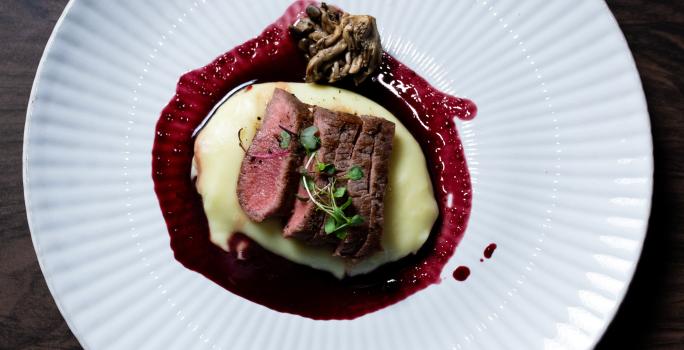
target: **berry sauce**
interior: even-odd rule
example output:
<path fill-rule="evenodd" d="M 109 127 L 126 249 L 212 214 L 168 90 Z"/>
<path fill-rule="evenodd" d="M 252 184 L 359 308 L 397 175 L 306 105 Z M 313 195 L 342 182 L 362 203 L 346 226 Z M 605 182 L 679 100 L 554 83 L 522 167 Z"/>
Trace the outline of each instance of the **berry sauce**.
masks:
<path fill-rule="evenodd" d="M 492 256 L 497 246 L 495 243 L 490 243 L 485 249 L 483 254 L 485 258 L 490 259 Z"/>
<path fill-rule="evenodd" d="M 471 183 L 462 147 L 454 123 L 455 116 L 467 121 L 476 115 L 476 106 L 470 101 L 441 93 L 414 72 L 387 53 L 383 54 L 383 64 L 376 76 L 358 87 L 344 86 L 377 102 L 389 110 L 410 130 L 421 145 L 427 161 L 440 211 L 440 215 L 428 240 L 418 253 L 385 265 L 368 274 L 339 280 L 329 273 L 294 263 L 268 251 L 240 232 L 233 234 L 229 240 L 230 252 L 224 251 L 209 241 L 209 231 L 201 200 L 189 175 L 193 153 L 192 133 L 215 104 L 232 88 L 248 80 L 256 79 L 260 82 L 288 81 L 303 82 L 306 63 L 287 27 L 303 14 L 308 2 L 300 1 L 292 4 L 278 20 L 269 26 L 257 37 L 220 56 L 206 66 L 185 74 L 180 78 L 175 95 L 163 110 L 157 124 L 152 154 L 152 175 L 156 192 L 168 229 L 175 258 L 186 267 L 203 275 L 235 294 L 277 311 L 295 314 L 314 319 L 352 319 L 395 303 L 422 289 L 440 281 L 440 273 L 464 234 L 471 207 Z"/>
<path fill-rule="evenodd" d="M 455 280 L 459 281 L 465 281 L 470 275 L 470 269 L 466 266 L 458 266 L 454 271 L 452 275 Z"/>

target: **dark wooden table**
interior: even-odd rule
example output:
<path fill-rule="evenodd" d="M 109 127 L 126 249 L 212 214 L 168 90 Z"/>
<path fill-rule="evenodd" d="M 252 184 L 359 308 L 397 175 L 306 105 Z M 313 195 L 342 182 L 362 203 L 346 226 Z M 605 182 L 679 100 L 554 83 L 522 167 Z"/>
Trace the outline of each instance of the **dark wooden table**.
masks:
<path fill-rule="evenodd" d="M 598 349 L 684 349 L 684 34 L 684 0 L 657 1 L 651 0 L 610 0 L 609 4 L 627 38 L 639 69 L 648 101 L 654 139 L 655 173 L 654 203 L 645 247 L 629 292 L 615 319 L 599 345 Z M 0 0 L 0 109 L 2 124 L 0 131 L 0 239 L 0 349 L 72 349 L 80 347 L 56 307 L 46 285 L 36 259 L 27 225 L 24 208 L 21 173 L 22 141 L 26 107 L 35 72 L 45 44 L 67 0 Z"/>

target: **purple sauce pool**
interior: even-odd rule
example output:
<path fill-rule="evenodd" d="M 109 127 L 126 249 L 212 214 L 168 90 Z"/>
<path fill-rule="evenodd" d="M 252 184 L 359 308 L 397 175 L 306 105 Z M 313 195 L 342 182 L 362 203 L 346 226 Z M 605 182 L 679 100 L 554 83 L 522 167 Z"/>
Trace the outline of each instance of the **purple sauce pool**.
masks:
<path fill-rule="evenodd" d="M 366 96 L 388 109 L 409 129 L 420 144 L 427 160 L 440 212 L 429 239 L 417 254 L 383 266 L 369 274 L 339 280 L 328 273 L 291 262 L 266 250 L 243 234 L 234 234 L 230 240 L 231 253 L 225 252 L 210 242 L 208 226 L 201 200 L 189 176 L 193 151 L 192 132 L 221 97 L 240 83 L 253 79 L 263 82 L 287 81 L 303 82 L 305 63 L 286 27 L 303 13 L 309 2 L 294 2 L 283 16 L 266 28 L 261 35 L 220 56 L 208 65 L 185 74 L 180 78 L 175 95 L 163 110 L 157 124 L 152 155 L 152 174 L 156 192 L 168 229 L 175 258 L 186 267 L 203 275 L 235 294 L 275 310 L 317 319 L 352 319 L 393 304 L 440 280 L 440 273 L 464 234 L 471 207 L 471 184 L 462 146 L 453 121 L 454 116 L 467 121 L 476 115 L 476 106 L 470 101 L 441 93 L 410 69 L 388 54 L 384 54 L 382 67 L 375 77 L 358 87 L 342 86 Z"/>

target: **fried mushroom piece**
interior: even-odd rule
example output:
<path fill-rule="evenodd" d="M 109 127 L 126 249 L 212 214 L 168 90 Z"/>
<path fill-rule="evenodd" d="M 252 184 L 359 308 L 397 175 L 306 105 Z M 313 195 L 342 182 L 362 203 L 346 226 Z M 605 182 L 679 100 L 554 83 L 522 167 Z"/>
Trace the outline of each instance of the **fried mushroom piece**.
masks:
<path fill-rule="evenodd" d="M 308 61 L 306 72 L 306 82 L 318 82 L 325 81 L 332 83 L 348 78 L 352 78 L 356 85 L 360 84 L 379 67 L 382 55 L 382 48 L 375 18 L 368 15 L 352 15 L 332 6 L 322 3 L 320 7 L 309 5 L 306 9 L 307 17 L 299 18 L 290 28 L 291 32 L 299 39 L 298 46 L 305 54 Z"/>

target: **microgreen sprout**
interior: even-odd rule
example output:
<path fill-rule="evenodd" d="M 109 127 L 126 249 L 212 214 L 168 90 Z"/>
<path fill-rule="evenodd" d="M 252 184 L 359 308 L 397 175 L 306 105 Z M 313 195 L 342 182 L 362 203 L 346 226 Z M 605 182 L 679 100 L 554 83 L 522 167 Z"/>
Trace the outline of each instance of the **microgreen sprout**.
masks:
<path fill-rule="evenodd" d="M 345 176 L 347 178 L 351 180 L 359 180 L 364 177 L 363 171 L 361 167 L 357 165 L 355 165 L 350 168 Z"/>
<path fill-rule="evenodd" d="M 290 145 L 291 141 L 291 136 L 288 132 L 284 130 L 280 132 L 279 139 L 279 145 L 281 149 L 288 149 Z"/>
<path fill-rule="evenodd" d="M 346 187 L 336 187 L 336 177 L 329 178 L 325 186 L 318 186 L 312 178 L 305 173 L 302 177 L 302 184 L 306 191 L 309 198 L 318 210 L 325 212 L 327 217 L 324 226 L 324 231 L 328 234 L 334 234 L 340 239 L 344 239 L 348 234 L 347 229 L 352 226 L 361 225 L 364 221 L 363 217 L 357 214 L 350 217 L 345 211 L 352 203 L 352 198 L 347 195 L 347 200 L 338 206 L 338 199 L 342 199 L 347 193 Z M 304 169 L 308 169 L 316 156 L 316 151 L 309 156 Z M 317 169 L 321 169 L 321 167 L 317 165 Z M 324 165 L 323 170 L 327 169 Z"/>
<path fill-rule="evenodd" d="M 299 137 L 299 141 L 301 145 L 306 149 L 307 154 L 310 154 L 318 148 L 320 144 L 320 138 L 315 134 L 318 132 L 318 128 L 315 126 L 309 126 L 301 131 Z"/>
<path fill-rule="evenodd" d="M 321 162 L 317 162 L 316 164 L 316 168 L 319 172 L 324 173 L 328 175 L 334 175 L 336 171 L 336 167 L 332 164 Z"/>

